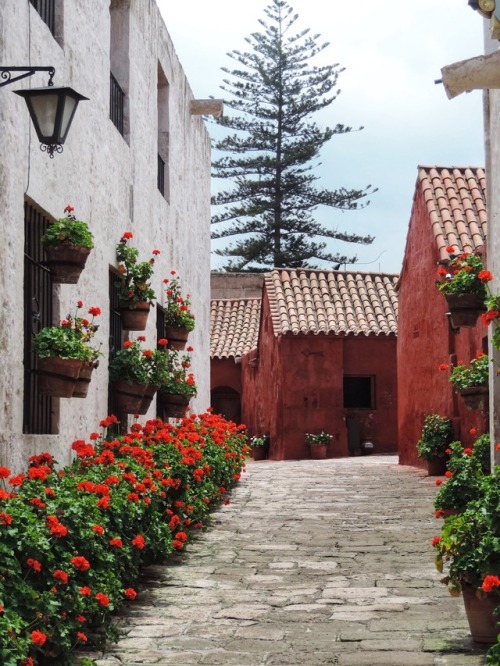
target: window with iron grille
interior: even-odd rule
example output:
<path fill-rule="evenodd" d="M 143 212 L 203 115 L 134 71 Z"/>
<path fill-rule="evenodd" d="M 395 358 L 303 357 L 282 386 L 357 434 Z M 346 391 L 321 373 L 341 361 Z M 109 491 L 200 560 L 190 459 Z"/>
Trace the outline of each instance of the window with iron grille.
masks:
<path fill-rule="evenodd" d="M 53 400 L 49 397 L 41 394 L 38 389 L 37 358 L 33 350 L 33 336 L 43 328 L 53 324 L 52 284 L 50 272 L 43 264 L 43 252 L 41 238 L 49 224 L 49 220 L 32 206 L 25 202 L 24 228 L 24 382 L 23 434 L 50 434 L 55 432 L 53 422 Z"/>
<path fill-rule="evenodd" d="M 123 137 L 124 134 L 124 101 L 125 95 L 113 74 L 111 72 L 110 77 L 110 119 Z"/>
<path fill-rule="evenodd" d="M 55 0 L 29 0 L 33 6 L 37 11 L 42 19 L 47 25 L 53 36 L 55 33 Z"/>
<path fill-rule="evenodd" d="M 119 274 L 110 269 L 109 276 L 109 351 L 108 357 L 110 361 L 114 358 L 116 354 L 122 347 L 125 336 L 122 327 L 119 306 Z M 127 415 L 121 412 L 117 409 L 111 385 L 109 385 L 108 396 L 108 415 L 114 414 L 120 422 L 116 435 L 126 431 L 127 423 Z"/>
<path fill-rule="evenodd" d="M 130 87 L 130 0 L 109 0 L 109 59 L 110 81 L 110 119 L 125 140 L 129 142 L 130 126 L 129 128 L 130 116 L 128 91 Z"/>

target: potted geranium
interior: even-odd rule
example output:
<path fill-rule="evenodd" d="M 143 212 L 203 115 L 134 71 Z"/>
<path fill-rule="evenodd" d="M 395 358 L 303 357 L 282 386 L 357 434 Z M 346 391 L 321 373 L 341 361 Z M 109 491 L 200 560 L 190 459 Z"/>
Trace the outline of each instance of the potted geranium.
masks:
<path fill-rule="evenodd" d="M 90 308 L 89 312 L 92 316 L 92 321 L 82 318 L 69 316 L 62 320 L 59 325 L 44 328 L 34 336 L 33 345 L 34 351 L 38 358 L 37 365 L 37 372 L 40 392 L 55 397 L 73 397 L 77 381 L 84 365 L 95 365 L 100 354 L 89 342 L 98 328 L 93 321 L 94 316 L 100 314 L 100 308 Z M 77 307 L 81 307 L 79 301 Z M 74 397 L 86 397 L 83 395 Z"/>
<path fill-rule="evenodd" d="M 265 435 L 255 436 L 251 437 L 249 443 L 252 449 L 252 455 L 254 460 L 261 460 L 266 458 L 268 453 L 269 445 L 269 435 L 263 434 Z"/>
<path fill-rule="evenodd" d="M 163 281 L 167 286 L 166 293 L 166 301 L 164 314 L 165 318 L 165 336 L 171 349 L 184 350 L 189 334 L 195 327 L 195 318 L 190 309 L 190 305 L 189 294 L 183 295 L 181 291 L 179 279 L 176 275 L 176 271 L 171 271 L 172 278 L 168 278 Z"/>
<path fill-rule="evenodd" d="M 500 606 L 500 527 L 500 486 L 496 475 L 484 476 L 479 498 L 470 502 L 462 513 L 446 518 L 440 536 L 433 538 L 433 545 L 436 550 L 436 565 L 439 571 L 447 574 L 442 580 L 448 587 L 451 594 L 455 596 L 462 593 L 465 607 L 473 640 L 481 643 L 495 643 L 499 632 L 497 624 L 500 619 L 495 613 L 495 609 Z"/>
<path fill-rule="evenodd" d="M 438 269 L 439 280 L 436 284 L 437 288 L 445 297 L 453 320 L 453 324 L 457 327 L 474 327 L 478 316 L 486 311 L 485 302 L 487 295 L 486 285 L 492 278 L 491 273 L 485 270 L 481 255 L 477 253 L 457 253 L 452 245 L 446 248 L 450 258 L 446 267 L 442 266 Z"/>
<path fill-rule="evenodd" d="M 50 269 L 53 281 L 59 283 L 77 283 L 91 250 L 94 246 L 93 237 L 86 222 L 76 219 L 73 206 L 69 205 L 64 209 L 66 216 L 50 224 L 41 240 L 45 251 L 47 265 Z"/>
<path fill-rule="evenodd" d="M 310 447 L 311 458 L 316 459 L 322 459 L 326 458 L 327 451 L 327 447 L 333 436 L 323 431 L 319 433 L 306 433 L 305 438 L 306 445 Z"/>
<path fill-rule="evenodd" d="M 447 454 L 446 452 L 454 438 L 451 422 L 449 419 L 437 414 L 430 414 L 425 417 L 420 439 L 417 443 L 416 447 L 418 456 L 427 462 L 428 472 L 429 475 L 439 475 L 444 474 L 446 467 Z"/>
<path fill-rule="evenodd" d="M 490 436 L 486 434 L 478 438 L 472 448 L 464 448 L 460 441 L 452 442 L 449 449 L 449 459 L 447 465 L 447 477 L 445 481 L 439 481 L 439 488 L 434 501 L 434 506 L 436 510 L 436 517 L 445 517 L 452 514 L 463 512 L 471 501 L 478 499 L 482 494 L 484 476 L 490 472 L 489 458 L 490 454 Z"/>
<path fill-rule="evenodd" d="M 468 410 L 477 409 L 482 409 L 488 396 L 488 386 L 490 363 L 489 357 L 480 351 L 468 364 L 462 363 L 452 366 L 449 379 L 455 389 L 462 397 Z"/>
<path fill-rule="evenodd" d="M 116 258 L 118 262 L 117 269 L 121 279 L 117 282 L 119 289 L 119 298 L 120 314 L 123 328 L 127 330 L 140 331 L 145 330 L 150 307 L 155 299 L 155 293 L 151 286 L 151 280 L 154 270 L 154 257 L 161 253 L 156 249 L 152 251 L 152 257 L 147 261 L 138 262 L 138 249 L 130 246 L 128 242 L 133 236 L 132 232 L 125 232 L 116 247 Z"/>
<path fill-rule="evenodd" d="M 191 365 L 189 354 L 184 354 L 180 355 L 178 351 L 169 349 L 166 353 L 166 366 L 161 383 L 159 383 L 158 388 L 159 401 L 164 413 L 164 418 L 172 417 L 177 418 L 184 416 L 186 412 L 190 400 L 197 395 L 197 389 L 193 373 L 188 371 Z"/>
<path fill-rule="evenodd" d="M 122 347 L 111 360 L 109 364 L 109 377 L 114 398 L 118 409 L 127 413 L 143 413 L 145 405 L 143 401 L 147 391 L 151 385 L 153 350 L 142 349 L 141 342 L 145 341 L 141 336 L 137 341 L 128 340 L 124 342 Z"/>

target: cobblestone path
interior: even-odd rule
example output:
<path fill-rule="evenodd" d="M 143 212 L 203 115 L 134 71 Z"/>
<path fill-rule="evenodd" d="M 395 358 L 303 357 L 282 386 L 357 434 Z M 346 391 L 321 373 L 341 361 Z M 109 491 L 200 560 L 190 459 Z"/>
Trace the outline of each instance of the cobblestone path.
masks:
<path fill-rule="evenodd" d="M 250 462 L 239 486 L 232 492 L 231 503 L 214 514 L 213 526 L 189 545 L 187 552 L 166 565 L 152 567 L 146 572 L 143 589 L 135 602 L 128 605 L 116 620 L 124 634 L 117 645 L 110 645 L 104 655 L 87 654 L 101 666 L 171 665 L 278 666 L 394 666 L 476 666 L 484 664 L 485 649 L 471 643 L 461 598 L 451 598 L 434 567 L 431 538 L 439 533 L 440 521 L 434 519 L 432 501 L 436 491 L 435 480 L 414 468 L 399 466 L 394 456 L 370 456 L 320 461 Z"/>

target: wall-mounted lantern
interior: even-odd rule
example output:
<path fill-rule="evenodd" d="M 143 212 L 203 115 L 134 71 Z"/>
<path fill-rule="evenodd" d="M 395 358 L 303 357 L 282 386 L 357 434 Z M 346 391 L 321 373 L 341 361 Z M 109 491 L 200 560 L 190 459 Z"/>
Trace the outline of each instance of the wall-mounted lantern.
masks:
<path fill-rule="evenodd" d="M 0 66 L 0 87 L 1 87 L 32 75 L 38 71 L 45 71 L 49 73 L 48 87 L 27 89 L 14 92 L 25 99 L 31 118 L 41 145 L 41 150 L 47 152 L 52 159 L 55 152 L 61 153 L 70 127 L 79 102 L 88 99 L 71 88 L 54 86 L 52 81 L 55 74 L 55 67 L 34 67 Z M 20 73 L 12 78 L 12 72 Z"/>

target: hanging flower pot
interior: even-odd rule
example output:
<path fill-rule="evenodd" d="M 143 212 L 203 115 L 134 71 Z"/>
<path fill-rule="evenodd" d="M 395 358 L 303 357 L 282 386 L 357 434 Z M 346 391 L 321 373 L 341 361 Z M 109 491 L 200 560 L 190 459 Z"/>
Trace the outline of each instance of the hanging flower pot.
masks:
<path fill-rule="evenodd" d="M 466 583 L 462 583 L 462 590 L 463 600 L 471 634 L 473 641 L 485 644 L 493 644 L 497 642 L 497 637 L 499 630 L 497 627 L 500 617 L 495 614 L 495 609 L 500 606 L 500 596 L 492 592 L 487 593 L 477 589 Z"/>
<path fill-rule="evenodd" d="M 135 413 L 142 415 L 146 414 L 153 400 L 156 393 L 156 388 L 151 385 L 147 385 L 144 394 L 142 398 L 140 407 Z"/>
<path fill-rule="evenodd" d="M 84 362 L 81 367 L 78 377 L 73 390 L 72 397 L 82 398 L 86 398 L 87 396 L 93 370 L 96 366 L 94 362 Z"/>
<path fill-rule="evenodd" d="M 468 410 L 483 410 L 487 408 L 488 404 L 489 390 L 487 386 L 477 386 L 475 387 L 463 388 L 458 391 L 463 400 L 465 405 Z"/>
<path fill-rule="evenodd" d="M 168 348 L 177 350 L 181 351 L 185 349 L 190 331 L 184 327 L 174 326 L 170 326 L 166 325 L 165 328 L 165 336 L 168 341 Z"/>
<path fill-rule="evenodd" d="M 120 314 L 122 327 L 124 330 L 135 331 L 142 331 L 146 329 L 147 321 L 150 309 L 150 302 L 138 302 L 133 304 L 133 307 L 120 307 Z"/>
<path fill-rule="evenodd" d="M 93 236 L 86 222 L 76 219 L 73 206 L 69 205 L 64 209 L 66 217 L 55 221 L 49 225 L 41 240 L 46 254 L 46 263 L 51 272 L 52 280 L 57 283 L 64 283 L 73 284 L 77 283 L 80 275 L 85 266 L 86 261 L 91 250 L 94 246 Z"/>
<path fill-rule="evenodd" d="M 112 382 L 111 388 L 113 396 L 117 409 L 126 413 L 133 414 L 138 413 L 141 408 L 143 399 L 147 386 L 144 384 L 131 384 L 125 381 L 119 381 L 121 380 Z"/>
<path fill-rule="evenodd" d="M 71 398 L 82 366 L 82 361 L 74 359 L 65 359 L 58 357 L 51 357 L 47 358 L 39 358 L 37 367 L 38 383 L 39 389 L 41 393 L 54 397 L 60 397 Z"/>
<path fill-rule="evenodd" d="M 179 394 L 167 394 L 159 392 L 160 402 L 160 406 L 163 412 L 162 417 L 165 418 L 181 418 L 185 416 L 189 404 L 189 400 L 186 396 Z"/>
<path fill-rule="evenodd" d="M 59 245 L 45 246 L 46 264 L 50 270 L 52 279 L 55 283 L 72 284 L 76 284 L 84 267 L 91 250 L 84 247 L 63 244 Z"/>
<path fill-rule="evenodd" d="M 484 302 L 484 295 L 476 294 L 465 294 L 461 295 L 449 294 L 445 296 L 451 316 L 453 326 L 460 328 L 461 327 L 471 328 L 475 327 L 478 318 L 486 309 Z"/>

